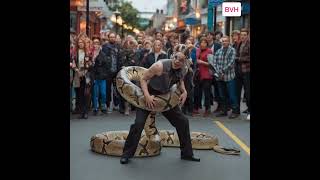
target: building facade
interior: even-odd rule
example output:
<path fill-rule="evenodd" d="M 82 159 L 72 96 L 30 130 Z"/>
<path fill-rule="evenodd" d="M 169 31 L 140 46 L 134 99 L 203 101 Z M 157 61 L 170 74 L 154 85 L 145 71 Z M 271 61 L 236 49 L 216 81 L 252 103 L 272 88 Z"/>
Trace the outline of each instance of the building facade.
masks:
<path fill-rule="evenodd" d="M 89 3 L 89 32 L 88 36 L 91 37 L 94 35 L 99 35 L 100 31 L 106 28 L 106 24 L 107 20 L 111 13 L 106 5 L 106 2 L 103 0 L 90 0 Z M 86 0 L 70 0 L 70 31 L 74 32 L 78 34 L 82 32 L 86 32 Z"/>

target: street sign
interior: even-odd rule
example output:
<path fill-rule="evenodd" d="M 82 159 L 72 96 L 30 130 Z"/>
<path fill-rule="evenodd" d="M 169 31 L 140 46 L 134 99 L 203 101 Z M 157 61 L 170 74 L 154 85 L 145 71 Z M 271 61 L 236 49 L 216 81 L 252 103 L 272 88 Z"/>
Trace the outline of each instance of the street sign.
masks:
<path fill-rule="evenodd" d="M 208 0 L 208 5 L 211 6 L 216 6 L 223 3 L 223 0 Z"/>

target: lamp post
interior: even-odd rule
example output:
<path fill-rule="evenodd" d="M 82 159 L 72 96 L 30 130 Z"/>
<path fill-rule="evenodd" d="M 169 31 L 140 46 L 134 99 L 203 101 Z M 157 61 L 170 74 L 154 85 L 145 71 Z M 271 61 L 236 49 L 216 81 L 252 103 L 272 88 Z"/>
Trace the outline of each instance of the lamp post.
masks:
<path fill-rule="evenodd" d="M 89 22 L 90 24 L 89 19 L 89 0 L 86 0 L 86 33 L 89 38 Z"/>
<path fill-rule="evenodd" d="M 116 19 L 116 34 L 118 34 L 118 27 L 119 29 L 118 24 L 118 19 L 120 15 L 120 11 L 119 13 L 118 9 L 114 12 Z"/>

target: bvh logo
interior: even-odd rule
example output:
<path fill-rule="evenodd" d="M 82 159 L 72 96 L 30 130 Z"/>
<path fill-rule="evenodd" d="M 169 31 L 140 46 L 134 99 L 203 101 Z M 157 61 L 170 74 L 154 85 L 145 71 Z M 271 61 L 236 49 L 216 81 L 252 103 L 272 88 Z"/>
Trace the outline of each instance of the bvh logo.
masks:
<path fill-rule="evenodd" d="M 223 2 L 222 5 L 222 15 L 225 16 L 241 16 L 241 3 L 239 2 Z"/>

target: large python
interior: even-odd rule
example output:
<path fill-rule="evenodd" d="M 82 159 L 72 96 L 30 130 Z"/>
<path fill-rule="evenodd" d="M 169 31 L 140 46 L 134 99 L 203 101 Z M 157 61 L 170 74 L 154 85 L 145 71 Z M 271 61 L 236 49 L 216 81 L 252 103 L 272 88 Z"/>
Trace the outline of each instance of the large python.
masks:
<path fill-rule="evenodd" d="M 145 157 L 159 155 L 161 151 L 161 146 L 180 147 L 179 139 L 177 134 L 175 131 L 165 130 L 158 131 L 155 125 L 155 116 L 156 112 L 161 112 L 169 110 L 179 104 L 179 98 L 181 94 L 180 87 L 179 89 L 180 84 L 175 84 L 171 89 L 169 93 L 155 96 L 155 108 L 152 110 L 145 105 L 145 101 L 143 93 L 140 87 L 133 83 L 132 81 L 139 82 L 146 68 L 135 66 L 131 66 L 127 67 L 124 67 L 118 74 L 116 78 L 116 83 L 117 89 L 121 96 L 134 106 L 150 111 L 151 111 L 147 118 L 144 128 L 144 132 L 142 134 L 136 151 L 134 157 Z M 91 150 L 98 153 L 114 156 L 121 156 L 125 141 L 129 131 L 109 131 L 92 136 L 90 142 Z M 199 132 L 191 132 L 191 141 L 193 149 L 211 149 L 222 154 L 239 155 L 240 151 L 236 149 L 225 148 L 218 145 L 218 138 L 207 133 Z"/>

